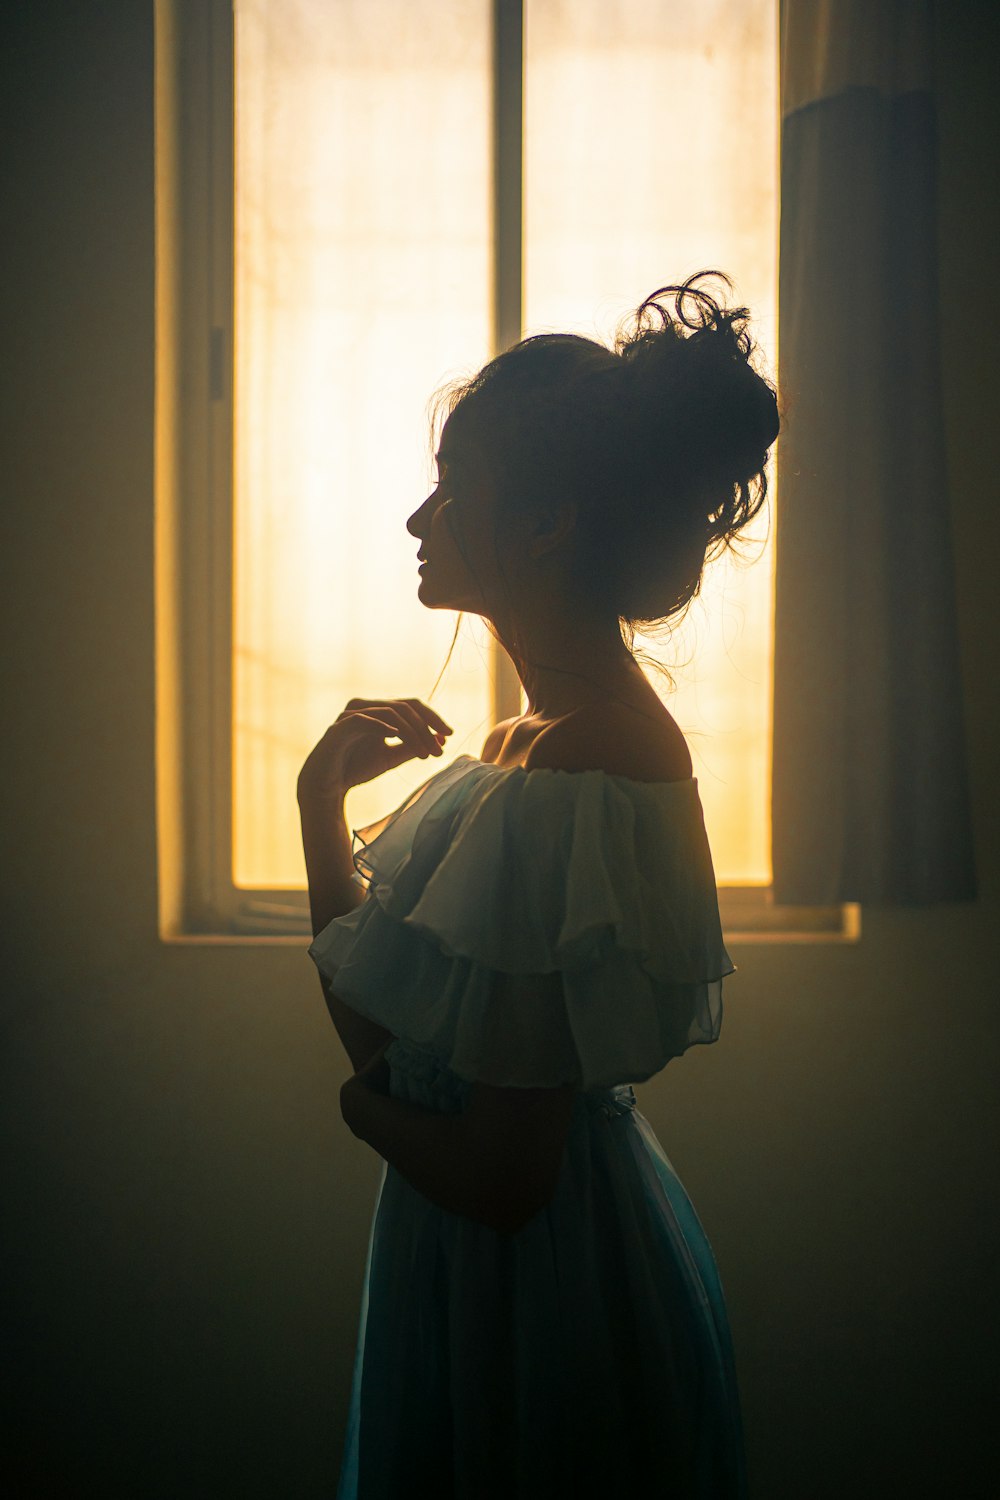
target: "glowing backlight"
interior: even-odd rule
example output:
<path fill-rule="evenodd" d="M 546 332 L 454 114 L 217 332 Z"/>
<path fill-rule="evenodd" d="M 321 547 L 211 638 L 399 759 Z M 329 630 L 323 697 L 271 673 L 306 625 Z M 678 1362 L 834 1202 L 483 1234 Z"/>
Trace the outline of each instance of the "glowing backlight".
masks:
<path fill-rule="evenodd" d="M 425 697 L 447 653 L 455 616 L 426 610 L 416 597 L 418 544 L 404 526 L 429 487 L 427 400 L 443 380 L 481 364 L 490 354 L 489 5 L 462 0 L 368 0 L 362 5 L 323 0 L 238 0 L 236 7 L 236 213 L 234 881 L 242 887 L 294 888 L 306 885 L 294 785 L 303 758 L 351 697 Z M 454 726 L 486 725 L 491 697 L 481 662 L 460 661 L 458 651 L 435 704 Z M 358 827 L 401 801 L 423 763 L 412 762 L 350 794 L 350 816 Z"/>
<path fill-rule="evenodd" d="M 778 136 L 777 5 L 765 0 L 527 0 L 525 8 L 525 326 L 530 333 L 559 328 L 611 340 L 617 320 L 653 289 L 703 268 L 720 268 L 733 278 L 739 303 L 749 305 L 766 364 L 773 376 L 776 358 Z M 636 637 L 635 644 L 665 663 L 676 680 L 674 694 L 655 670 L 648 673 L 689 740 L 720 884 L 770 884 L 769 813 L 773 548 L 762 549 L 776 493 L 772 474 L 768 505 L 746 533 L 746 567 L 725 557 L 710 566 L 685 621 L 670 641 Z"/>
<path fill-rule="evenodd" d="M 428 697 L 455 631 L 452 612 L 425 610 L 417 598 L 416 543 L 404 527 L 430 483 L 427 400 L 450 377 L 470 373 L 490 356 L 491 248 L 490 4 L 477 0 L 236 0 L 235 491 L 233 876 L 239 888 L 299 889 L 306 885 L 294 791 L 300 762 L 351 697 Z M 555 327 L 610 337 L 617 319 L 654 287 L 714 264 L 731 273 L 773 369 L 776 335 L 777 122 L 776 7 L 772 1 L 525 0 L 524 332 Z M 748 570 L 717 562 L 674 643 L 636 639 L 674 670 L 679 690 L 666 700 L 691 744 L 720 883 L 769 883 L 771 549 Z M 469 618 L 433 704 L 456 729 L 445 755 L 478 754 L 490 723 L 489 636 Z M 349 794 L 349 820 L 359 828 L 398 804 L 438 763 L 413 760 Z"/>

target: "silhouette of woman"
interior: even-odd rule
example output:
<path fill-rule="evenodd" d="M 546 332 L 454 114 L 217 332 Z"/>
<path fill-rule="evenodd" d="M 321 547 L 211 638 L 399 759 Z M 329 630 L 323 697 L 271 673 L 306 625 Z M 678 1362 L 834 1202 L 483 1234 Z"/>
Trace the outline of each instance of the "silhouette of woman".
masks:
<path fill-rule="evenodd" d="M 450 726 L 421 700 L 352 699 L 303 766 L 299 783 L 315 939 L 308 950 L 356 1071 L 340 1093 L 344 1121 L 385 1159 L 370 1234 L 339 1500 L 432 1495 L 460 1500 L 578 1500 L 627 1488 L 680 1500 L 740 1500 L 746 1493 L 740 1408 L 726 1307 L 711 1247 L 689 1199 L 632 1091 L 692 1045 L 719 1038 L 723 979 L 734 967 L 723 942 L 711 852 L 686 740 L 633 654 L 634 631 L 677 619 L 700 588 L 704 567 L 754 518 L 766 499 L 765 461 L 780 426 L 774 389 L 755 368 L 746 308 L 726 309 L 700 285 L 705 271 L 646 299 L 611 348 L 579 336 L 548 334 L 522 340 L 449 394 L 439 453 L 440 482 L 406 523 L 426 554 L 418 595 L 426 607 L 478 612 L 511 656 L 528 698 L 529 712 L 494 727 L 479 757 L 460 754 L 351 844 L 341 821 L 330 857 L 330 812 L 352 787 L 415 755 L 439 755 Z"/>

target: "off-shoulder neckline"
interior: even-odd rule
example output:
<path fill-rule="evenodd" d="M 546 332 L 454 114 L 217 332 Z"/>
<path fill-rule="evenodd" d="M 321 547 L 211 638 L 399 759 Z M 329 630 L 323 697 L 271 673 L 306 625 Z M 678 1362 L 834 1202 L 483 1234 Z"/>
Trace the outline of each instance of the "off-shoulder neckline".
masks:
<path fill-rule="evenodd" d="M 697 790 L 698 780 L 696 776 L 668 781 L 644 781 L 596 768 L 571 772 L 561 768 L 539 767 L 526 768 L 519 765 L 503 766 L 466 754 L 457 756 L 451 763 L 452 768 L 464 760 L 501 774 L 519 772 L 525 777 L 540 775 L 575 778 L 596 776 L 633 787 L 641 787 L 658 790 L 673 789 L 681 787 Z"/>

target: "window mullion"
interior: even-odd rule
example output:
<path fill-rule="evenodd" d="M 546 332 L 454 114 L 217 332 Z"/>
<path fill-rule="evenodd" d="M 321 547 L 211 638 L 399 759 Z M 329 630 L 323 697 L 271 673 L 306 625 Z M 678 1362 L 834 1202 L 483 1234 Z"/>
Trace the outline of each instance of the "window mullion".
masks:
<path fill-rule="evenodd" d="M 493 0 L 492 157 L 492 339 L 494 356 L 517 342 L 522 337 L 523 240 L 523 30 L 523 0 Z M 496 722 L 521 712 L 521 684 L 508 654 L 495 641 L 492 646 L 493 668 L 493 717 Z"/>
<path fill-rule="evenodd" d="M 523 91 L 523 0 L 493 0 L 493 50 L 492 123 L 493 153 L 492 175 L 493 223 L 493 354 L 504 351 L 522 337 L 523 236 L 522 231 Z"/>

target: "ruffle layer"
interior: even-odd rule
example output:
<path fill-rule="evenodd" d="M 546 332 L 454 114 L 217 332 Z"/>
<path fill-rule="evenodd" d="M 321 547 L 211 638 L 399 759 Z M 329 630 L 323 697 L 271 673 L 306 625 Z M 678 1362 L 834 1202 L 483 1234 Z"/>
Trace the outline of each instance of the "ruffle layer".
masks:
<path fill-rule="evenodd" d="M 459 1077 L 504 1086 L 543 1087 L 572 1081 L 585 1090 L 645 1081 L 690 1045 L 716 1041 L 722 1022 L 722 978 L 736 970 L 723 944 L 714 871 L 696 782 L 643 783 L 597 771 L 502 768 L 463 755 L 434 776 L 385 819 L 356 832 L 355 879 L 368 888 L 369 899 L 319 932 L 307 952 L 350 1006 L 427 1051 Z"/>

